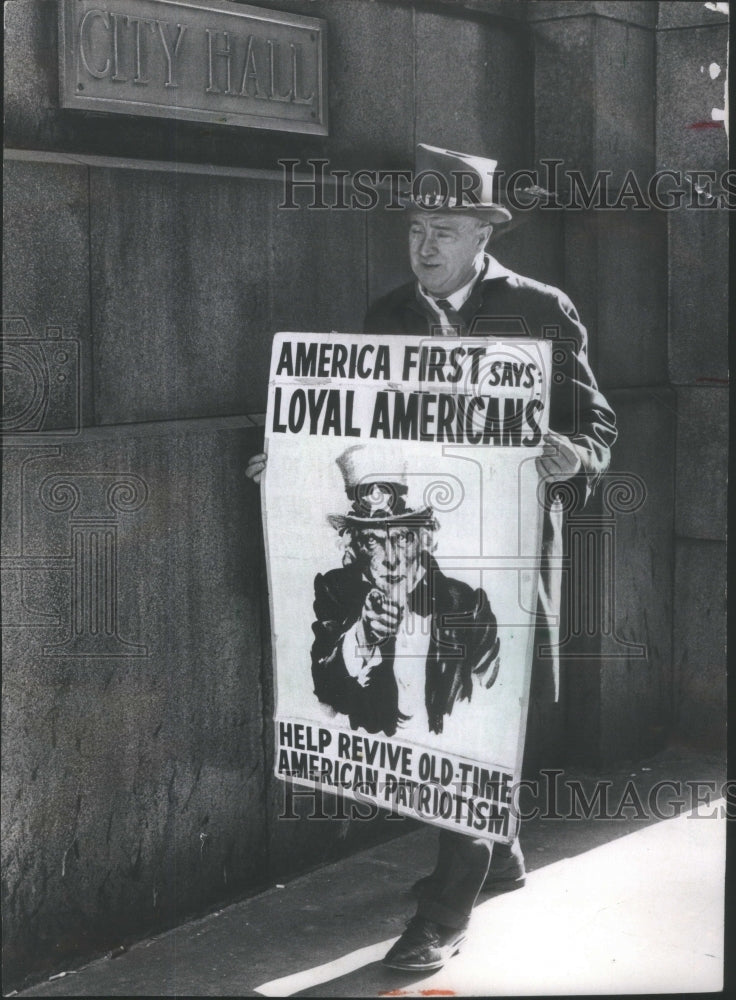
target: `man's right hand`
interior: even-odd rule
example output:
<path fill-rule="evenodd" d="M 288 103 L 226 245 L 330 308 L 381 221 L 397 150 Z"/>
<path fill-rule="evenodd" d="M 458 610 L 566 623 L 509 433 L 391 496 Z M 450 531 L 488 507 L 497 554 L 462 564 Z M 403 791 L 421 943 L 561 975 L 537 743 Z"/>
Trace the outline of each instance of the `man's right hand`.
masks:
<path fill-rule="evenodd" d="M 364 604 L 361 618 L 366 638 L 369 645 L 377 645 L 397 632 L 402 618 L 403 611 L 399 604 L 391 600 L 380 590 L 374 587 L 367 594 Z"/>
<path fill-rule="evenodd" d="M 250 458 L 245 470 L 245 475 L 255 483 L 260 483 L 261 477 L 266 467 L 267 461 L 267 457 L 265 453 L 259 453 Z"/>

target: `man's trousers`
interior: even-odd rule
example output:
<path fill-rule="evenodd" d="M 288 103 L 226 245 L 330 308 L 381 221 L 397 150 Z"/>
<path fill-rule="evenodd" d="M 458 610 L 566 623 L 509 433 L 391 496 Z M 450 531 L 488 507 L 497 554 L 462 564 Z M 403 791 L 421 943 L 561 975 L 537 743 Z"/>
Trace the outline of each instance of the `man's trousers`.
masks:
<path fill-rule="evenodd" d="M 488 872 L 491 855 L 491 843 L 483 839 L 477 839 L 458 833 L 442 830 L 439 835 L 438 859 L 430 881 L 423 890 L 417 912 L 422 917 L 449 927 L 462 928 L 468 923 L 472 909 Z M 494 844 L 494 851 L 502 845 Z"/>

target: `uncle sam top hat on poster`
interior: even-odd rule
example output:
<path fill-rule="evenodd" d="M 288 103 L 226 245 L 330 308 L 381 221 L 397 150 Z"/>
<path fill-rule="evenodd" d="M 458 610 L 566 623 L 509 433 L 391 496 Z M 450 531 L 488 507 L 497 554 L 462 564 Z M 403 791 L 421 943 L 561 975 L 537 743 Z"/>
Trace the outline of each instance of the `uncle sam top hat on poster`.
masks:
<path fill-rule="evenodd" d="M 410 495 L 406 461 L 395 451 L 390 451 L 374 446 L 355 445 L 343 452 L 336 461 L 342 475 L 347 496 L 352 502 L 352 507 L 346 515 L 328 514 L 329 523 L 338 530 L 350 527 L 363 527 L 418 526 L 431 524 L 435 516 L 432 507 L 423 503 L 423 497 Z M 420 480 L 414 479 L 418 488 Z"/>

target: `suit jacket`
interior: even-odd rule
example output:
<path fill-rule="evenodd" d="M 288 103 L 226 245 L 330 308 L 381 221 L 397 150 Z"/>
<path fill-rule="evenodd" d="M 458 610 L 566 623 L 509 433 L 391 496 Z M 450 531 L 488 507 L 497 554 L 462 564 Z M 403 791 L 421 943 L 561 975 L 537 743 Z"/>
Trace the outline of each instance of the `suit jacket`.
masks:
<path fill-rule="evenodd" d="M 423 615 L 431 615 L 432 621 L 425 676 L 425 704 L 430 732 L 442 733 L 444 716 L 450 713 L 456 701 L 471 699 L 474 674 L 480 676 L 485 687 L 490 687 L 497 677 L 499 644 L 495 618 L 484 592 L 444 575 L 430 558 L 424 578 L 409 597 L 411 610 Z M 363 687 L 347 670 L 342 652 L 342 638 L 360 617 L 364 602 L 371 585 L 362 575 L 356 564 L 316 576 L 314 608 L 316 620 L 313 624 L 312 669 L 315 693 L 321 702 L 348 716 L 352 727 L 362 727 L 369 732 L 395 733 L 399 717 L 398 690 L 393 670 L 395 643 L 393 638 L 381 644 L 381 661 L 374 669 L 367 684 Z"/>
<path fill-rule="evenodd" d="M 552 332 L 553 363 L 550 393 L 550 428 L 571 438 L 581 459 L 582 472 L 572 480 L 582 503 L 586 502 L 610 462 L 610 449 L 617 436 L 615 415 L 598 387 L 587 357 L 587 333 L 570 298 L 558 289 L 515 273 L 486 254 L 486 271 L 459 312 L 463 325 L 458 335 L 547 338 Z M 563 507 L 561 503 L 552 499 L 552 486 L 544 516 L 538 605 L 539 625 L 535 643 L 556 645 L 559 638 Z M 417 296 L 416 282 L 410 282 L 381 298 L 369 309 L 364 327 L 367 334 L 404 334 L 428 336 L 437 321 L 429 306 Z M 545 691 L 556 700 L 559 695 L 559 660 L 554 652 L 533 674 L 533 687 L 539 692 Z"/>

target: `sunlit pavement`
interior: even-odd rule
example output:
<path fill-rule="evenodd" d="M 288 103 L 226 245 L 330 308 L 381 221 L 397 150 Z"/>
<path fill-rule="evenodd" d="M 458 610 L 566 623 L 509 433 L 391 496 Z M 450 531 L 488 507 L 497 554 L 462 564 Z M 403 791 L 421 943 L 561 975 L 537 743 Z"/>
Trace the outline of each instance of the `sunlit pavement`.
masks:
<path fill-rule="evenodd" d="M 636 818 L 637 806 L 623 808 L 618 819 L 536 819 L 523 826 L 522 840 L 529 870 L 526 888 L 501 895 L 479 897 L 464 950 L 440 971 L 429 975 L 404 974 L 382 968 L 380 960 L 414 909 L 408 886 L 433 866 L 436 835 L 429 827 L 363 852 L 159 936 L 138 943 L 116 958 L 102 959 L 18 994 L 22 996 L 95 995 L 383 996 L 471 996 L 715 991 L 722 987 L 726 819 L 720 769 L 713 759 L 664 757 L 610 774 L 613 807 L 621 806 L 628 781 L 634 780 L 643 803 L 657 781 L 712 780 L 710 801 L 671 819 Z M 676 811 L 667 804 L 679 799 L 692 807 L 693 799 L 666 788 L 657 800 L 664 815 Z M 582 776 L 586 789 L 593 789 L 594 775 Z"/>

